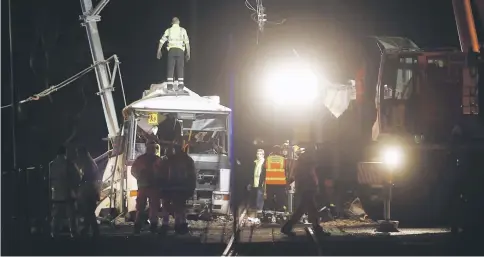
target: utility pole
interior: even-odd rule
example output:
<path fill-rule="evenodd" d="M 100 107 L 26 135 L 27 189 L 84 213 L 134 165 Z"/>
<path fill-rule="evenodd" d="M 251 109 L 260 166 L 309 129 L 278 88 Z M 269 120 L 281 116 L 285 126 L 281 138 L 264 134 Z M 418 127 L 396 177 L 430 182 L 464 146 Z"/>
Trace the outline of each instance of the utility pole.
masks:
<path fill-rule="evenodd" d="M 109 1 L 110 0 L 101 0 L 98 5 L 94 8 L 91 0 L 81 0 L 81 6 L 83 14 L 80 18 L 84 21 L 81 25 L 85 26 L 90 47 L 94 64 L 101 63 L 95 69 L 99 90 L 99 95 L 100 95 L 109 134 L 108 136 L 111 140 L 118 135 L 119 127 L 112 93 L 113 89 L 110 84 L 110 79 L 105 61 L 104 55 L 98 30 L 97 23 L 100 19 L 99 14 Z"/>
<path fill-rule="evenodd" d="M 18 106 L 16 92 L 14 85 L 14 81 L 13 58 L 12 29 L 11 6 L 11 0 L 8 1 L 9 9 L 9 33 L 10 67 L 10 87 L 11 91 L 12 113 L 12 121 L 11 119 L 12 127 L 12 147 L 13 169 L 16 173 L 17 169 L 16 146 L 16 132 L 17 112 Z"/>

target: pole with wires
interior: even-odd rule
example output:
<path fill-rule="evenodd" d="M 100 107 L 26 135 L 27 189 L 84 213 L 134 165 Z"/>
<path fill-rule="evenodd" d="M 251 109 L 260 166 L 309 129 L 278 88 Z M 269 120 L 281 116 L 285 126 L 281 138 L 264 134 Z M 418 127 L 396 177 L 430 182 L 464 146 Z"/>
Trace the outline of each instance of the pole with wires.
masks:
<path fill-rule="evenodd" d="M 264 32 L 265 25 L 268 23 L 271 23 L 276 25 L 280 25 L 284 23 L 285 19 L 281 21 L 277 22 L 272 22 L 268 21 L 266 12 L 266 8 L 263 4 L 263 0 L 256 0 L 255 8 L 249 1 L 250 0 L 245 0 L 245 6 L 254 13 L 251 14 L 251 19 L 257 23 L 258 27 L 256 37 L 256 44 L 260 43 L 259 42 L 259 35 Z"/>
<path fill-rule="evenodd" d="M 12 163 L 15 173 L 17 169 L 16 142 L 16 133 L 17 111 L 18 105 L 17 100 L 16 90 L 14 86 L 14 82 L 13 53 L 12 25 L 11 8 L 11 0 L 8 1 L 9 9 L 9 41 L 10 47 L 9 45 L 10 57 L 10 87 L 11 91 L 12 113 L 12 121 L 11 119 L 12 125 L 12 159 L 13 163 Z"/>

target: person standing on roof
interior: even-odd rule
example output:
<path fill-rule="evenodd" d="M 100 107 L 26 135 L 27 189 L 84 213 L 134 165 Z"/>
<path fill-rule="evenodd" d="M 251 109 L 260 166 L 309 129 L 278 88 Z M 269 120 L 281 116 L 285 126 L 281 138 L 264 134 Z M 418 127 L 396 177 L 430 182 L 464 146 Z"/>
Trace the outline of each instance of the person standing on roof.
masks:
<path fill-rule="evenodd" d="M 189 40 L 187 32 L 184 28 L 180 26 L 180 21 L 176 16 L 172 20 L 172 26 L 164 32 L 159 44 L 157 54 L 157 58 L 161 60 L 162 54 L 162 48 L 165 42 L 169 42 L 167 47 L 168 51 L 167 78 L 168 90 L 173 89 L 174 77 L 174 71 L 176 66 L 178 81 L 178 90 L 183 90 L 184 84 L 184 57 L 188 62 L 190 58 L 190 47 Z"/>

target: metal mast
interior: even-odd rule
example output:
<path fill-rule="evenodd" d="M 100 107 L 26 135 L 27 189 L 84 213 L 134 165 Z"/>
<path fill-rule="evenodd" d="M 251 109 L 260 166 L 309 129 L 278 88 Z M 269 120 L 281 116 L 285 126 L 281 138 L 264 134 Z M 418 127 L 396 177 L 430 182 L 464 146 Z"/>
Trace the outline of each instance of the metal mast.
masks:
<path fill-rule="evenodd" d="M 107 69 L 107 63 L 105 63 L 104 55 L 98 30 L 97 23 L 100 19 L 99 14 L 109 1 L 110 0 L 101 0 L 98 5 L 94 8 L 91 0 L 81 0 L 81 6 L 83 14 L 79 17 L 83 21 L 82 25 L 85 26 L 94 64 L 100 63 L 98 64 L 95 69 L 99 89 L 99 93 L 103 107 L 109 135 L 107 136 L 111 139 L 118 135 L 119 129 L 112 93 L 113 89 L 110 84 L 110 78 Z"/>

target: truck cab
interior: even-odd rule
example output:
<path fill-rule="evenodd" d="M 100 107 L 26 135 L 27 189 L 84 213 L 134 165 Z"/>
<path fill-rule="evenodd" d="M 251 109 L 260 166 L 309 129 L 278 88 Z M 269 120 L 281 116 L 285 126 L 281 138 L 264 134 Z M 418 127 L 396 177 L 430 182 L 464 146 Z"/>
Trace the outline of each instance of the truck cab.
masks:
<path fill-rule="evenodd" d="M 164 156 L 164 145 L 174 142 L 182 145 L 183 149 L 194 160 L 197 174 L 197 180 L 196 189 L 192 197 L 186 202 L 190 214 L 195 214 L 203 212 L 208 212 L 215 215 L 228 215 L 229 213 L 231 171 L 229 162 L 231 138 L 229 134 L 231 109 L 219 104 L 219 96 L 200 96 L 186 87 L 183 91 L 167 91 L 165 83 L 152 85 L 150 89 L 144 92 L 143 98 L 126 107 L 123 111 L 125 122 L 123 127 L 124 153 L 118 158 L 124 158 L 124 179 L 118 180 L 123 182 L 121 186 L 112 185 L 116 188 L 124 188 L 125 196 L 123 207 L 129 218 L 136 210 L 137 184 L 136 180 L 131 174 L 131 168 L 134 161 L 137 157 L 145 153 L 145 143 L 149 140 L 157 141 L 160 150 L 159 155 Z M 170 126 L 180 126 L 182 133 L 175 135 Z M 167 132 L 172 138 L 169 143 L 165 140 Z M 105 172 L 104 177 L 108 180 L 109 172 Z"/>

